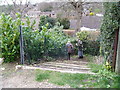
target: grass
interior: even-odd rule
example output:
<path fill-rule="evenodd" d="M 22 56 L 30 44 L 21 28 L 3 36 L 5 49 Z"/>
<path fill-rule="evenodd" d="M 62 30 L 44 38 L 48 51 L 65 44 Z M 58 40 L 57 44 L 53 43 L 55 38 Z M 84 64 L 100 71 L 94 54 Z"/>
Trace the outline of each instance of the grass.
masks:
<path fill-rule="evenodd" d="M 95 64 L 95 57 L 91 55 L 86 54 L 85 56 L 87 61 L 89 61 L 88 66 L 89 67 L 90 67 L 92 72 L 96 73 L 100 72 L 98 71 L 103 69 L 103 65 L 101 64 L 97 65 L 99 64 Z"/>
<path fill-rule="evenodd" d="M 37 81 L 41 81 L 40 82 L 44 80 L 49 79 L 50 75 L 50 73 L 49 72 L 45 72 L 41 71 L 43 72 L 38 73 L 36 79 Z"/>
<path fill-rule="evenodd" d="M 51 71 L 47 71 L 37 70 L 36 79 L 37 81 L 41 82 L 45 80 L 48 80 L 49 83 L 57 84 L 58 85 L 64 85 L 62 86 L 66 85 L 70 85 L 68 86 L 75 88 L 80 88 L 80 84 L 81 85 L 84 87 L 88 87 L 87 84 L 90 84 L 91 80 L 92 82 L 91 77 L 95 77 L 94 76 L 85 74 L 77 74 L 63 73 Z"/>
<path fill-rule="evenodd" d="M 120 75 L 117 74 L 113 72 L 107 70 L 102 66 L 104 65 L 99 65 L 94 63 L 94 60 L 91 60 L 95 58 L 94 57 L 89 55 L 85 58 L 88 58 L 90 62 L 88 65 L 91 69 L 92 72 L 96 73 L 96 75 L 82 74 L 77 74 L 63 73 L 51 71 L 47 71 L 37 70 L 36 75 L 36 80 L 40 82 L 45 81 L 43 80 L 48 80 L 49 83 L 52 83 L 58 85 L 68 85 L 72 88 L 120 88 Z"/>
<path fill-rule="evenodd" d="M 95 64 L 90 62 L 88 65 L 88 67 L 90 67 L 92 72 L 96 73 L 100 72 L 98 71 L 103 69 L 103 65 L 101 65 Z"/>
<path fill-rule="evenodd" d="M 85 55 L 84 57 L 86 57 L 86 60 L 90 62 L 93 62 L 94 58 L 94 56 L 86 54 Z"/>
<path fill-rule="evenodd" d="M 118 74 L 116 74 L 116 73 L 106 69 L 102 64 L 98 64 L 100 65 L 93 63 L 95 62 L 91 62 L 87 65 L 91 68 L 91 71 L 97 74 L 95 78 L 93 78 L 94 81 L 96 77 L 96 80 L 97 78 L 96 83 L 93 84 L 94 87 L 101 88 L 120 88 L 120 75 Z"/>
<path fill-rule="evenodd" d="M 37 70 L 36 79 L 37 81 L 41 82 L 45 80 L 48 80 L 49 83 L 54 83 L 52 84 L 60 85 L 65 86 L 63 85 L 68 85 L 73 88 L 120 88 L 120 75 L 118 75 L 114 73 L 104 69 L 105 70 L 101 70 L 95 75 L 81 74 L 77 74 L 63 73 L 51 71 L 47 71 Z"/>

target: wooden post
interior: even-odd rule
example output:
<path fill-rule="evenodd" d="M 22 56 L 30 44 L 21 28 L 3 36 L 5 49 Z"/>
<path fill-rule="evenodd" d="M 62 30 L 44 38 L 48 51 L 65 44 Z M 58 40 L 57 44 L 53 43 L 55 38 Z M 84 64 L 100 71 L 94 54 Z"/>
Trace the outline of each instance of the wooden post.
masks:
<path fill-rule="evenodd" d="M 119 29 L 118 29 L 116 30 L 115 31 L 115 35 L 114 46 L 114 50 L 112 63 L 113 71 L 115 71 L 116 59 L 117 51 L 118 41 L 118 37 Z"/>
<path fill-rule="evenodd" d="M 120 73 L 120 30 L 119 28 L 119 32 L 118 45 L 117 51 L 116 62 L 115 71 L 116 73 Z"/>

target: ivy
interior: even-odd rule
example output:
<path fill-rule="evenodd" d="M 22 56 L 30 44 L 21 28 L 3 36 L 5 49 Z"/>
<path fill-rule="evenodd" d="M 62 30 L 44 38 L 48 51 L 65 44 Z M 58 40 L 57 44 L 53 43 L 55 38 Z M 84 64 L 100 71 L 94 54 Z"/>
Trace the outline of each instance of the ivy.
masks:
<path fill-rule="evenodd" d="M 119 28 L 120 14 L 120 2 L 105 2 L 104 4 L 104 8 L 105 10 L 103 22 L 101 26 L 101 53 L 105 58 L 106 61 L 110 55 L 113 51 L 113 46 L 115 35 L 115 30 Z"/>

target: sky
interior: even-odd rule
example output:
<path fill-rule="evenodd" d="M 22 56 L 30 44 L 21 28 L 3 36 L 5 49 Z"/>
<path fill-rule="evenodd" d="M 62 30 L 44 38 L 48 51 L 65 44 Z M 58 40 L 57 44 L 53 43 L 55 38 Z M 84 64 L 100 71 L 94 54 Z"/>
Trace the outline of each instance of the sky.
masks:
<path fill-rule="evenodd" d="M 18 2 L 21 1 L 24 3 L 27 1 L 29 1 L 33 4 L 43 2 L 47 2 L 58 1 L 56 2 L 61 1 L 79 1 L 77 0 L 16 0 Z M 107 1 L 110 2 L 114 2 L 112 1 L 116 2 L 120 1 L 120 0 L 84 0 L 82 1 L 91 2 L 103 2 Z M 7 5 L 6 1 L 7 2 L 9 2 L 7 3 L 12 4 L 12 0 L 4 0 L 0 0 L 0 5 L 5 5 L 3 4 Z M 14 2 L 15 0 L 13 0 Z"/>
<path fill-rule="evenodd" d="M 53 0 L 16 0 L 17 2 L 23 1 L 21 2 L 25 3 L 27 1 L 31 1 L 29 2 L 33 4 L 43 2 L 47 1 L 48 2 Z M 3 4 L 7 5 L 7 3 L 12 4 L 12 0 L 4 0 L 0 0 L 0 5 L 5 5 Z M 14 2 L 15 0 L 13 0 Z"/>

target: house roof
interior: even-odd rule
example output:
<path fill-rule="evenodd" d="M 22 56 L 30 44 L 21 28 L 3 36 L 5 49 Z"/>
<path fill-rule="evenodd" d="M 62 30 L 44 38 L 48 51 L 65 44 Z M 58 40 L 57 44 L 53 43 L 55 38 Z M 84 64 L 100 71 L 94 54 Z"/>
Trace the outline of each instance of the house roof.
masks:
<path fill-rule="evenodd" d="M 29 11 L 28 14 L 38 14 L 36 15 L 45 14 L 55 14 L 55 12 L 47 12 L 35 11 Z"/>

